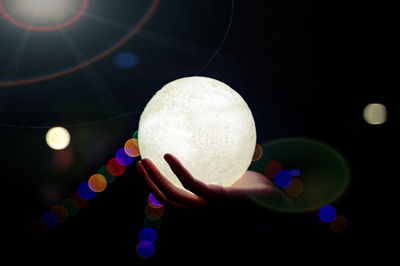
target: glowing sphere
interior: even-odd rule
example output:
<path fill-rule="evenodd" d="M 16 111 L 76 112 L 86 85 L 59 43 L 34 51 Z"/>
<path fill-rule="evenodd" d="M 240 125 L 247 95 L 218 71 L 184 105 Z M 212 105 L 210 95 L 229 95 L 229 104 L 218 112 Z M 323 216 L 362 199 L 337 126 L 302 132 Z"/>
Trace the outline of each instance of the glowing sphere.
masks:
<path fill-rule="evenodd" d="M 366 122 L 372 125 L 379 125 L 385 123 L 387 119 L 387 110 L 385 106 L 385 105 L 377 103 L 371 103 L 373 104 L 368 104 L 364 109 L 363 115 Z"/>
<path fill-rule="evenodd" d="M 70 137 L 69 133 L 65 128 L 59 127 L 54 127 L 49 130 L 46 135 L 46 141 L 49 147 L 55 150 L 60 150 L 64 149 L 69 145 L 70 141 Z"/>
<path fill-rule="evenodd" d="M 161 172 L 177 187 L 183 187 L 163 158 L 166 153 L 174 154 L 192 174 L 196 178 L 208 184 L 213 184 L 225 186 L 230 186 L 246 172 L 252 160 L 256 144 L 256 132 L 255 123 L 251 111 L 246 103 L 240 95 L 227 85 L 217 80 L 205 77 L 187 77 L 170 82 L 155 94 L 146 106 L 140 118 L 138 138 L 142 158 L 150 158 Z"/>

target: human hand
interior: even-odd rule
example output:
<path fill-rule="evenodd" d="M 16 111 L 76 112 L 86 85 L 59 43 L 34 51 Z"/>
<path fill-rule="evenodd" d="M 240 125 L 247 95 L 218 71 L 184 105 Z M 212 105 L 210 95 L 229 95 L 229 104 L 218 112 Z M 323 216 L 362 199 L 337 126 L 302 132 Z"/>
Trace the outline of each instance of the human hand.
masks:
<path fill-rule="evenodd" d="M 275 187 L 273 183 L 266 177 L 259 173 L 252 171 L 246 171 L 244 175 L 230 187 L 224 187 L 217 185 L 208 185 L 199 180 L 195 179 L 190 173 L 174 155 L 167 153 L 164 157 L 171 169 L 181 182 L 184 188 L 192 192 L 191 193 L 175 186 L 160 172 L 151 160 L 146 158 L 136 164 L 139 172 L 151 190 L 159 200 L 167 204 L 183 208 L 189 208 L 197 206 L 205 206 L 210 200 L 225 199 L 242 199 L 246 198 L 250 195 L 263 196 L 280 196 L 287 204 L 291 205 L 291 202 L 283 192 Z"/>

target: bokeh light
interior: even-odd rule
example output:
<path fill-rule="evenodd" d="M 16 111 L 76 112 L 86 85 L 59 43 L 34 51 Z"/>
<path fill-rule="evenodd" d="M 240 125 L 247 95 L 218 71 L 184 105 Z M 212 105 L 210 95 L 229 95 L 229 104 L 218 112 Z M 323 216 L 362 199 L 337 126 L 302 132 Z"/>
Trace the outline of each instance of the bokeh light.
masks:
<path fill-rule="evenodd" d="M 147 240 L 143 240 L 142 242 L 141 240 L 137 246 L 137 254 L 142 258 L 147 258 L 151 257 L 154 253 L 155 249 L 153 242 Z"/>
<path fill-rule="evenodd" d="M 334 207 L 330 205 L 325 205 L 327 206 L 322 207 L 319 212 L 319 217 L 323 222 L 328 223 L 332 222 L 336 217 L 336 211 Z"/>
<path fill-rule="evenodd" d="M 70 200 L 71 199 L 76 203 L 77 207 L 77 208 L 81 209 L 85 207 L 87 205 L 88 201 L 84 199 L 80 196 L 78 191 L 73 192 L 70 196 Z"/>
<path fill-rule="evenodd" d="M 269 178 L 272 179 L 274 179 L 277 173 L 282 170 L 282 166 L 280 162 L 276 161 L 271 161 L 267 163 L 264 169 L 264 175 Z"/>
<path fill-rule="evenodd" d="M 129 156 L 133 157 L 137 157 L 141 154 L 140 153 L 138 142 L 138 139 L 130 139 L 125 143 L 124 147 L 125 149 L 125 153 Z"/>
<path fill-rule="evenodd" d="M 337 215 L 335 219 L 330 223 L 330 227 L 332 231 L 338 233 L 342 232 L 346 229 L 348 222 L 345 216 L 341 215 Z"/>
<path fill-rule="evenodd" d="M 116 177 L 109 172 L 108 169 L 107 165 L 105 165 L 99 168 L 98 173 L 105 177 L 107 181 L 107 185 L 108 184 L 112 183 L 115 179 Z"/>
<path fill-rule="evenodd" d="M 123 174 L 125 172 L 126 168 L 124 165 L 119 164 L 116 158 L 113 158 L 109 160 L 107 164 L 107 169 L 109 173 L 115 176 L 119 176 Z"/>
<path fill-rule="evenodd" d="M 261 159 L 263 154 L 263 148 L 260 146 L 262 145 L 256 144 L 255 150 L 253 156 L 252 160 L 253 162 L 257 161 Z"/>
<path fill-rule="evenodd" d="M 291 183 L 288 187 L 285 188 L 286 193 L 290 196 L 293 197 L 297 197 L 301 195 L 303 191 L 303 184 L 301 180 L 297 179 L 293 179 Z"/>
<path fill-rule="evenodd" d="M 83 182 L 79 187 L 78 192 L 80 197 L 86 200 L 90 200 L 94 198 L 96 196 L 96 192 L 92 191 L 89 186 L 88 182 Z"/>
<path fill-rule="evenodd" d="M 70 135 L 68 131 L 64 128 L 60 127 L 54 127 L 47 131 L 46 136 L 46 141 L 49 147 L 55 150 L 60 150 L 64 149 L 69 145 L 70 141 Z"/>
<path fill-rule="evenodd" d="M 146 227 L 142 229 L 139 234 L 139 240 L 141 241 L 146 240 L 150 241 L 154 243 L 155 242 L 157 238 L 157 234 L 155 230 L 153 228 L 149 227 Z"/>
<path fill-rule="evenodd" d="M 130 148 L 127 148 L 123 147 L 125 148 L 120 148 L 116 153 L 115 157 L 118 163 L 119 164 L 123 166 L 127 166 L 131 164 L 134 160 L 134 157 L 128 155 L 126 151 L 128 151 L 128 153 L 132 154 L 133 152 L 128 149 Z"/>
<path fill-rule="evenodd" d="M 165 209 L 164 207 L 160 207 L 156 208 L 151 207 L 151 205 L 147 205 L 145 209 L 145 216 L 150 219 L 160 219 L 163 215 L 165 211 Z"/>
<path fill-rule="evenodd" d="M 101 192 L 105 190 L 107 186 L 107 181 L 105 177 L 103 175 L 99 174 L 93 174 L 89 179 L 88 183 L 90 190 L 92 190 L 94 192 Z"/>
<path fill-rule="evenodd" d="M 293 177 L 297 177 L 301 175 L 301 171 L 298 169 L 292 169 L 289 171 L 291 176 Z"/>
<path fill-rule="evenodd" d="M 301 194 L 292 198 L 293 204 L 289 205 L 279 197 L 268 197 L 257 195 L 250 195 L 251 199 L 265 208 L 287 212 L 304 212 L 316 210 L 337 200 L 343 193 L 348 186 L 350 177 L 350 173 L 348 165 L 346 161 L 340 153 L 328 145 L 314 140 L 299 138 L 289 138 L 276 140 L 263 144 L 263 158 L 259 161 L 253 163 L 249 169 L 263 173 L 270 179 L 272 174 L 282 167 L 289 169 L 301 169 L 301 181 L 303 186 L 303 190 Z"/>
<path fill-rule="evenodd" d="M 67 210 L 68 216 L 75 216 L 78 212 L 79 208 L 77 202 L 70 198 L 66 198 L 62 203 L 62 206 Z"/>
<path fill-rule="evenodd" d="M 138 130 L 136 130 L 133 135 L 132 138 L 133 139 L 138 139 Z"/>
<path fill-rule="evenodd" d="M 150 204 L 152 208 L 160 208 L 164 206 L 162 203 L 161 204 L 151 192 L 148 197 L 148 204 Z"/>
<path fill-rule="evenodd" d="M 137 66 L 139 62 L 139 58 L 136 54 L 129 52 L 119 52 L 114 58 L 114 62 L 117 67 L 124 69 L 128 69 L 133 68 Z"/>
<path fill-rule="evenodd" d="M 284 188 L 288 187 L 291 183 L 292 181 L 292 177 L 289 172 L 288 170 L 281 170 L 277 173 L 276 174 L 274 180 L 276 185 L 279 187 Z"/>
<path fill-rule="evenodd" d="M 372 103 L 370 104 L 369 104 L 365 107 L 363 112 L 364 118 L 366 122 L 372 125 L 379 125 L 385 123 L 387 119 L 387 109 L 385 105 L 378 103 Z"/>
<path fill-rule="evenodd" d="M 154 229 L 154 230 L 158 230 L 161 227 L 162 223 L 161 219 L 150 219 L 146 217 L 145 217 L 143 221 L 144 228 L 145 227 L 150 227 Z"/>
<path fill-rule="evenodd" d="M 56 228 L 57 228 L 59 222 L 57 217 L 56 214 L 55 214 L 51 212 L 46 212 L 42 215 L 41 220 L 43 224 L 47 230 L 52 230 Z"/>
<path fill-rule="evenodd" d="M 68 217 L 68 213 L 64 206 L 60 205 L 54 205 L 56 206 L 52 207 L 50 211 L 56 215 L 58 219 L 59 223 L 62 223 L 66 221 Z"/>

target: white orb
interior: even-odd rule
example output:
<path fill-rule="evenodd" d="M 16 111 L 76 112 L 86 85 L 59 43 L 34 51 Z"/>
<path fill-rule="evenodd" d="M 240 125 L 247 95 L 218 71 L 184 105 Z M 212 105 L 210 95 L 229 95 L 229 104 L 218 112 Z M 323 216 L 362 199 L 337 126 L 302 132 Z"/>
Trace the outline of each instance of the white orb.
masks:
<path fill-rule="evenodd" d="M 364 109 L 363 115 L 366 122 L 372 125 L 379 125 L 385 123 L 387 119 L 387 109 L 385 105 L 378 103 L 372 103 L 367 105 Z"/>
<path fill-rule="evenodd" d="M 247 170 L 252 160 L 256 144 L 256 131 L 254 119 L 248 106 L 241 96 L 226 84 L 214 79 L 196 76 L 183 78 L 171 82 L 166 85 L 155 94 L 146 106 L 140 118 L 138 134 L 139 147 L 142 158 L 150 158 L 158 168 L 175 186 L 183 188 L 180 182 L 163 158 L 166 153 L 170 153 L 176 156 L 194 177 L 208 184 L 214 184 L 224 186 L 229 186 L 236 182 Z"/>
<path fill-rule="evenodd" d="M 46 134 L 46 141 L 49 147 L 55 150 L 60 150 L 64 149 L 69 145 L 70 141 L 70 135 L 68 131 L 64 128 L 60 127 L 54 127 L 49 130 Z"/>

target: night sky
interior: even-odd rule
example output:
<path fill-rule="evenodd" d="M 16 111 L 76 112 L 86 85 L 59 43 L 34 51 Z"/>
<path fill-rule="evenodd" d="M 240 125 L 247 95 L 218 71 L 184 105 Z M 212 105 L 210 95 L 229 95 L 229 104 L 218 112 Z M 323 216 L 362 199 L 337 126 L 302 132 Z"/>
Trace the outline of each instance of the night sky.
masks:
<path fill-rule="evenodd" d="M 384 208 L 391 204 L 386 190 L 389 164 L 387 160 L 393 129 L 391 86 L 389 80 L 379 76 L 381 65 L 375 51 L 388 52 L 381 48 L 384 33 L 379 26 L 385 22 L 369 17 L 370 12 L 380 13 L 378 7 L 350 4 L 346 1 L 289 1 L 199 0 L 195 1 L 163 0 L 134 36 L 108 53 L 109 48 L 117 44 L 131 30 L 142 23 L 151 5 L 152 0 L 91 0 L 85 14 L 74 23 L 60 30 L 46 31 L 27 31 L 0 17 L 0 150 L 1 162 L 2 244 L 6 257 L 54 264 L 67 261 L 73 263 L 87 262 L 138 263 L 171 263 L 239 259 L 256 259 L 265 265 L 272 260 L 315 260 L 319 254 L 341 258 L 356 246 L 370 248 L 377 243 L 371 239 L 386 234 Z M 319 219 L 317 212 L 286 213 L 266 208 L 251 201 L 223 201 L 190 211 L 166 206 L 153 257 L 141 260 L 136 253 L 139 232 L 142 228 L 149 190 L 137 171 L 134 163 L 120 176 L 75 216 L 37 238 L 27 240 L 22 228 L 65 199 L 112 157 L 137 130 L 141 112 L 154 93 L 167 83 L 178 78 L 196 75 L 207 76 L 226 82 L 245 99 L 253 113 L 257 129 L 257 143 L 261 144 L 278 139 L 296 137 L 311 139 L 327 144 L 342 155 L 350 168 L 350 181 L 345 193 L 330 205 L 349 220 L 345 232 L 335 233 Z M 59 168 L 54 163 L 55 152 L 48 147 L 45 140 L 46 131 L 53 126 L 64 126 L 71 133 L 71 143 L 65 152 L 73 158 L 68 166 Z M 384 104 L 390 113 L 384 125 L 370 125 L 362 118 L 365 105 L 375 102 Z M 7 83 L 51 75 L 83 63 L 103 53 L 99 60 L 83 68 L 49 80 L 15 86 Z M 138 59 L 134 67 L 119 68 L 115 60 L 122 53 L 133 53 Z M 11 0 L 2 0 L 2 5 L 11 9 Z"/>

